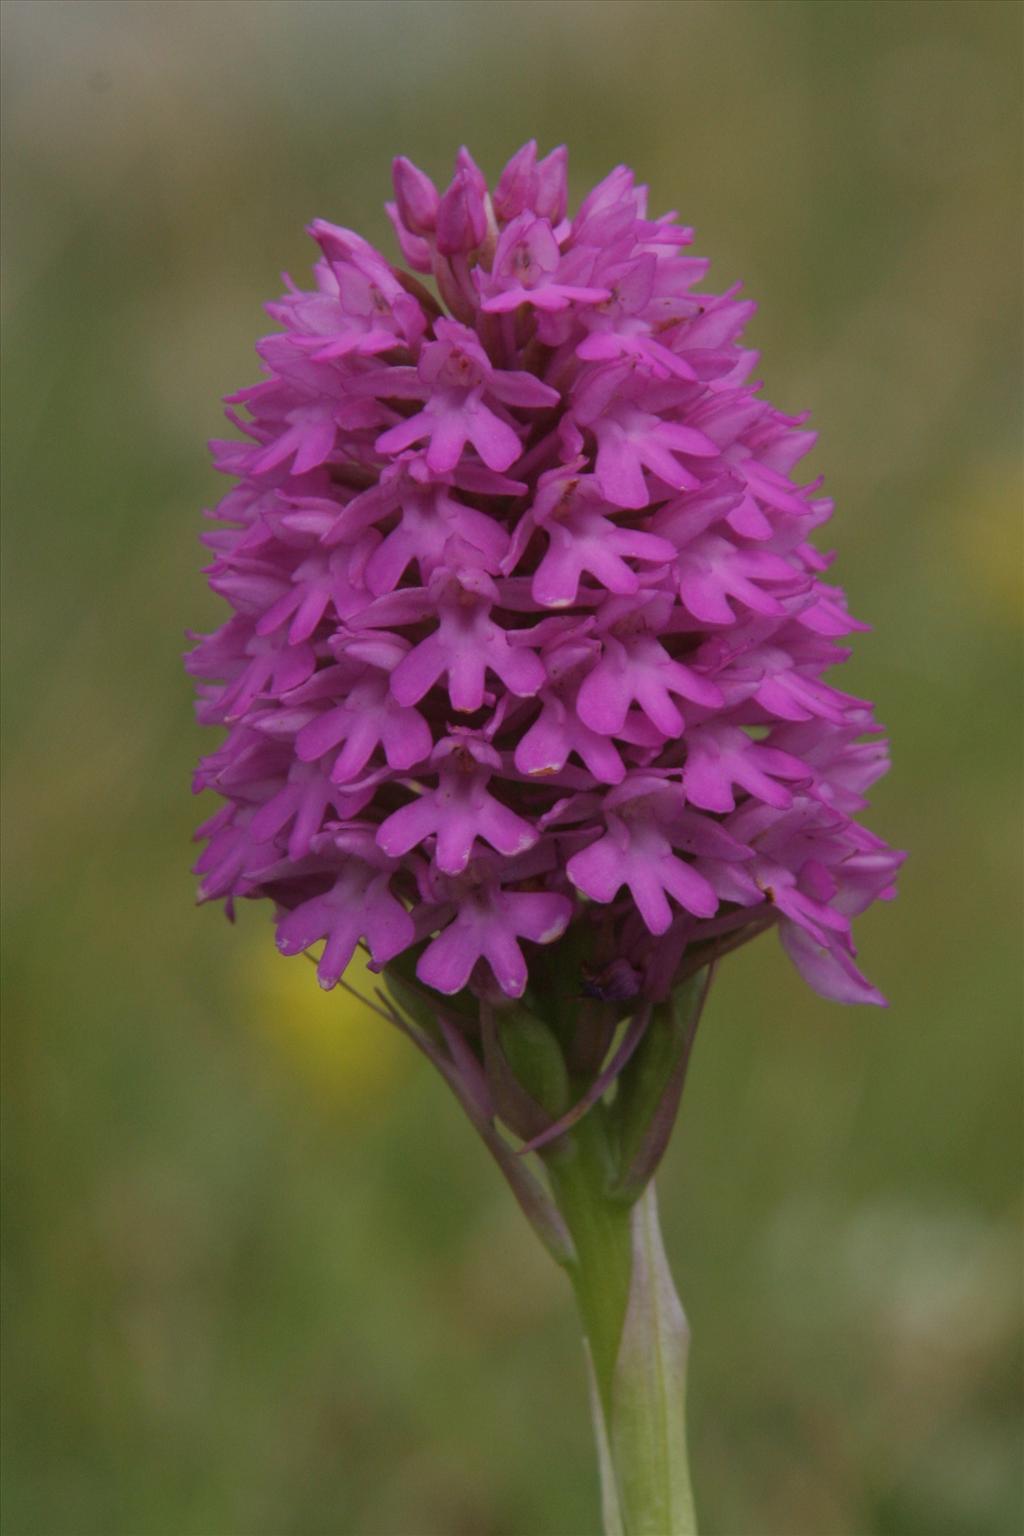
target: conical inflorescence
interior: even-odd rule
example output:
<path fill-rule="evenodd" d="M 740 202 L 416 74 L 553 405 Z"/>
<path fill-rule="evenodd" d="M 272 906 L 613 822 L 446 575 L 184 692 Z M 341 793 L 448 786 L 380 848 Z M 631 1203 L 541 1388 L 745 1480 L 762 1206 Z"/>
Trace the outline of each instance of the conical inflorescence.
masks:
<path fill-rule="evenodd" d="M 199 765 L 195 785 L 223 797 L 198 865 L 204 898 L 270 897 L 284 954 L 324 942 L 318 977 L 333 986 L 361 942 L 379 967 L 408 950 L 421 983 L 437 991 L 523 994 L 534 949 L 573 935 L 570 986 L 618 1001 L 662 999 L 694 963 L 773 924 L 803 975 L 821 993 L 844 1002 L 881 1002 L 856 965 L 850 918 L 890 894 L 900 858 L 855 819 L 888 759 L 869 705 L 825 681 L 857 624 L 811 540 L 832 504 L 793 474 L 815 435 L 761 398 L 741 332 L 754 307 L 735 292 L 704 293 L 706 262 L 690 254 L 691 232 L 669 215 L 652 219 L 631 171 L 618 167 L 568 215 L 564 149 L 540 159 L 532 142 L 512 157 L 492 191 L 465 149 L 443 194 L 409 161 L 396 161 L 392 216 L 406 269 L 398 269 L 353 231 L 315 221 L 315 284 L 267 306 L 280 330 L 257 344 L 266 378 L 230 398 L 228 414 L 243 438 L 213 444 L 216 466 L 235 482 L 212 515 L 210 583 L 234 611 L 190 653 L 202 723 L 228 728 L 225 741 Z"/>

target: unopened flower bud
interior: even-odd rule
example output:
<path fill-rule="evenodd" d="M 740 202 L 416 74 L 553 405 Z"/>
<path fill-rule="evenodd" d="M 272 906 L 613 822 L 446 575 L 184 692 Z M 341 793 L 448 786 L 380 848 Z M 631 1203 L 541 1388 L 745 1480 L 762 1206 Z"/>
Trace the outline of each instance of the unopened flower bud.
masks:
<path fill-rule="evenodd" d="M 401 221 L 409 232 L 415 235 L 423 235 L 433 231 L 436 225 L 439 203 L 439 195 L 433 181 L 403 155 L 393 161 L 393 180 L 396 204 Z"/>
<path fill-rule="evenodd" d="M 487 235 L 487 221 L 483 195 L 471 172 L 461 168 L 440 200 L 436 223 L 436 243 L 438 252 L 445 256 L 467 254 L 481 245 Z"/>

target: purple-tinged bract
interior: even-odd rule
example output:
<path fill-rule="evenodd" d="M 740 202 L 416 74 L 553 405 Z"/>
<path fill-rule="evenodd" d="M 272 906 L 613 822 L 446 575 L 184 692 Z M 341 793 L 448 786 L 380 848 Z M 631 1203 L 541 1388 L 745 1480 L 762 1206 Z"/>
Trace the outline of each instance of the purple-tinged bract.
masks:
<path fill-rule="evenodd" d="M 747 382 L 757 358 L 740 340 L 751 303 L 701 291 L 706 269 L 674 215 L 648 217 L 645 190 L 620 166 L 568 217 L 564 149 L 539 160 L 533 142 L 515 154 L 492 191 L 465 149 L 444 193 L 405 159 L 396 160 L 393 220 L 405 262 L 435 288 L 396 268 L 356 233 L 316 220 L 310 230 L 320 249 L 311 292 L 294 288 L 267 309 L 283 329 L 258 344 L 266 378 L 230 398 L 228 415 L 246 439 L 213 444 L 216 466 L 237 482 L 212 514 L 210 583 L 234 612 L 188 659 L 200 683 L 199 720 L 229 730 L 195 778 L 226 802 L 202 830 L 204 898 L 271 897 L 277 910 L 279 948 L 290 955 L 324 940 L 319 980 L 332 987 L 361 942 L 378 968 L 409 949 L 421 982 L 438 991 L 523 994 L 532 957 L 567 934 L 565 983 L 577 994 L 656 999 L 708 958 L 777 923 L 787 952 L 817 991 L 844 1002 L 881 1002 L 856 965 L 849 919 L 892 890 L 900 857 L 853 819 L 888 760 L 868 705 L 824 680 L 856 623 L 810 539 L 832 505 L 793 473 L 815 437 Z"/>

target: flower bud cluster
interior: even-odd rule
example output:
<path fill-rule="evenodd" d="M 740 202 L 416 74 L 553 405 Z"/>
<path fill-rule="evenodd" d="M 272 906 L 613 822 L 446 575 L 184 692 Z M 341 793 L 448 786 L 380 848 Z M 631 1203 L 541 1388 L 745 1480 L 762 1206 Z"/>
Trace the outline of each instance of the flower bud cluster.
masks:
<path fill-rule="evenodd" d="M 395 162 L 392 218 L 408 273 L 397 269 L 356 233 L 317 220 L 310 229 L 320 251 L 311 292 L 293 286 L 268 310 L 281 329 L 257 344 L 265 379 L 229 398 L 228 415 L 243 439 L 213 443 L 216 466 L 236 482 L 212 514 L 210 582 L 234 613 L 190 653 L 202 723 L 227 727 L 226 741 L 200 763 L 195 784 L 223 797 L 198 865 L 204 898 L 271 897 L 284 954 L 324 942 L 318 977 L 333 986 L 361 942 L 378 968 L 410 949 L 420 981 L 436 991 L 523 994 L 532 947 L 585 931 L 586 966 L 570 985 L 615 1000 L 662 998 L 695 963 L 773 924 L 808 982 L 839 1001 L 882 1001 L 857 968 L 849 919 L 892 892 L 899 857 L 854 819 L 888 760 L 869 706 L 824 679 L 857 628 L 812 539 L 832 504 L 793 474 L 815 435 L 761 398 L 741 334 L 754 306 L 736 295 L 699 292 L 707 268 L 673 214 L 652 218 L 630 170 L 618 167 L 568 216 L 564 149 L 540 159 L 532 142 L 510 160 L 492 191 L 465 149 L 444 192 L 406 159 Z"/>

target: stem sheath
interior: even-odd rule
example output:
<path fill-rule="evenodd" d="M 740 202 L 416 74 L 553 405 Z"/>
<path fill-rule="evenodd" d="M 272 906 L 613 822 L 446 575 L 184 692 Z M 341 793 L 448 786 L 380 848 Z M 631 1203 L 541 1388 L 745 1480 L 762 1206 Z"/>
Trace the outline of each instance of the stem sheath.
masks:
<path fill-rule="evenodd" d="M 605 1536 L 695 1536 L 696 1528 L 686 1449 L 684 1403 L 688 1329 L 670 1274 L 661 1237 L 653 1180 L 631 1206 L 609 1195 L 613 1171 L 603 1106 L 596 1106 L 546 1160 L 554 1197 L 573 1239 L 575 1256 L 568 1267 L 584 1328 L 601 1471 Z"/>

